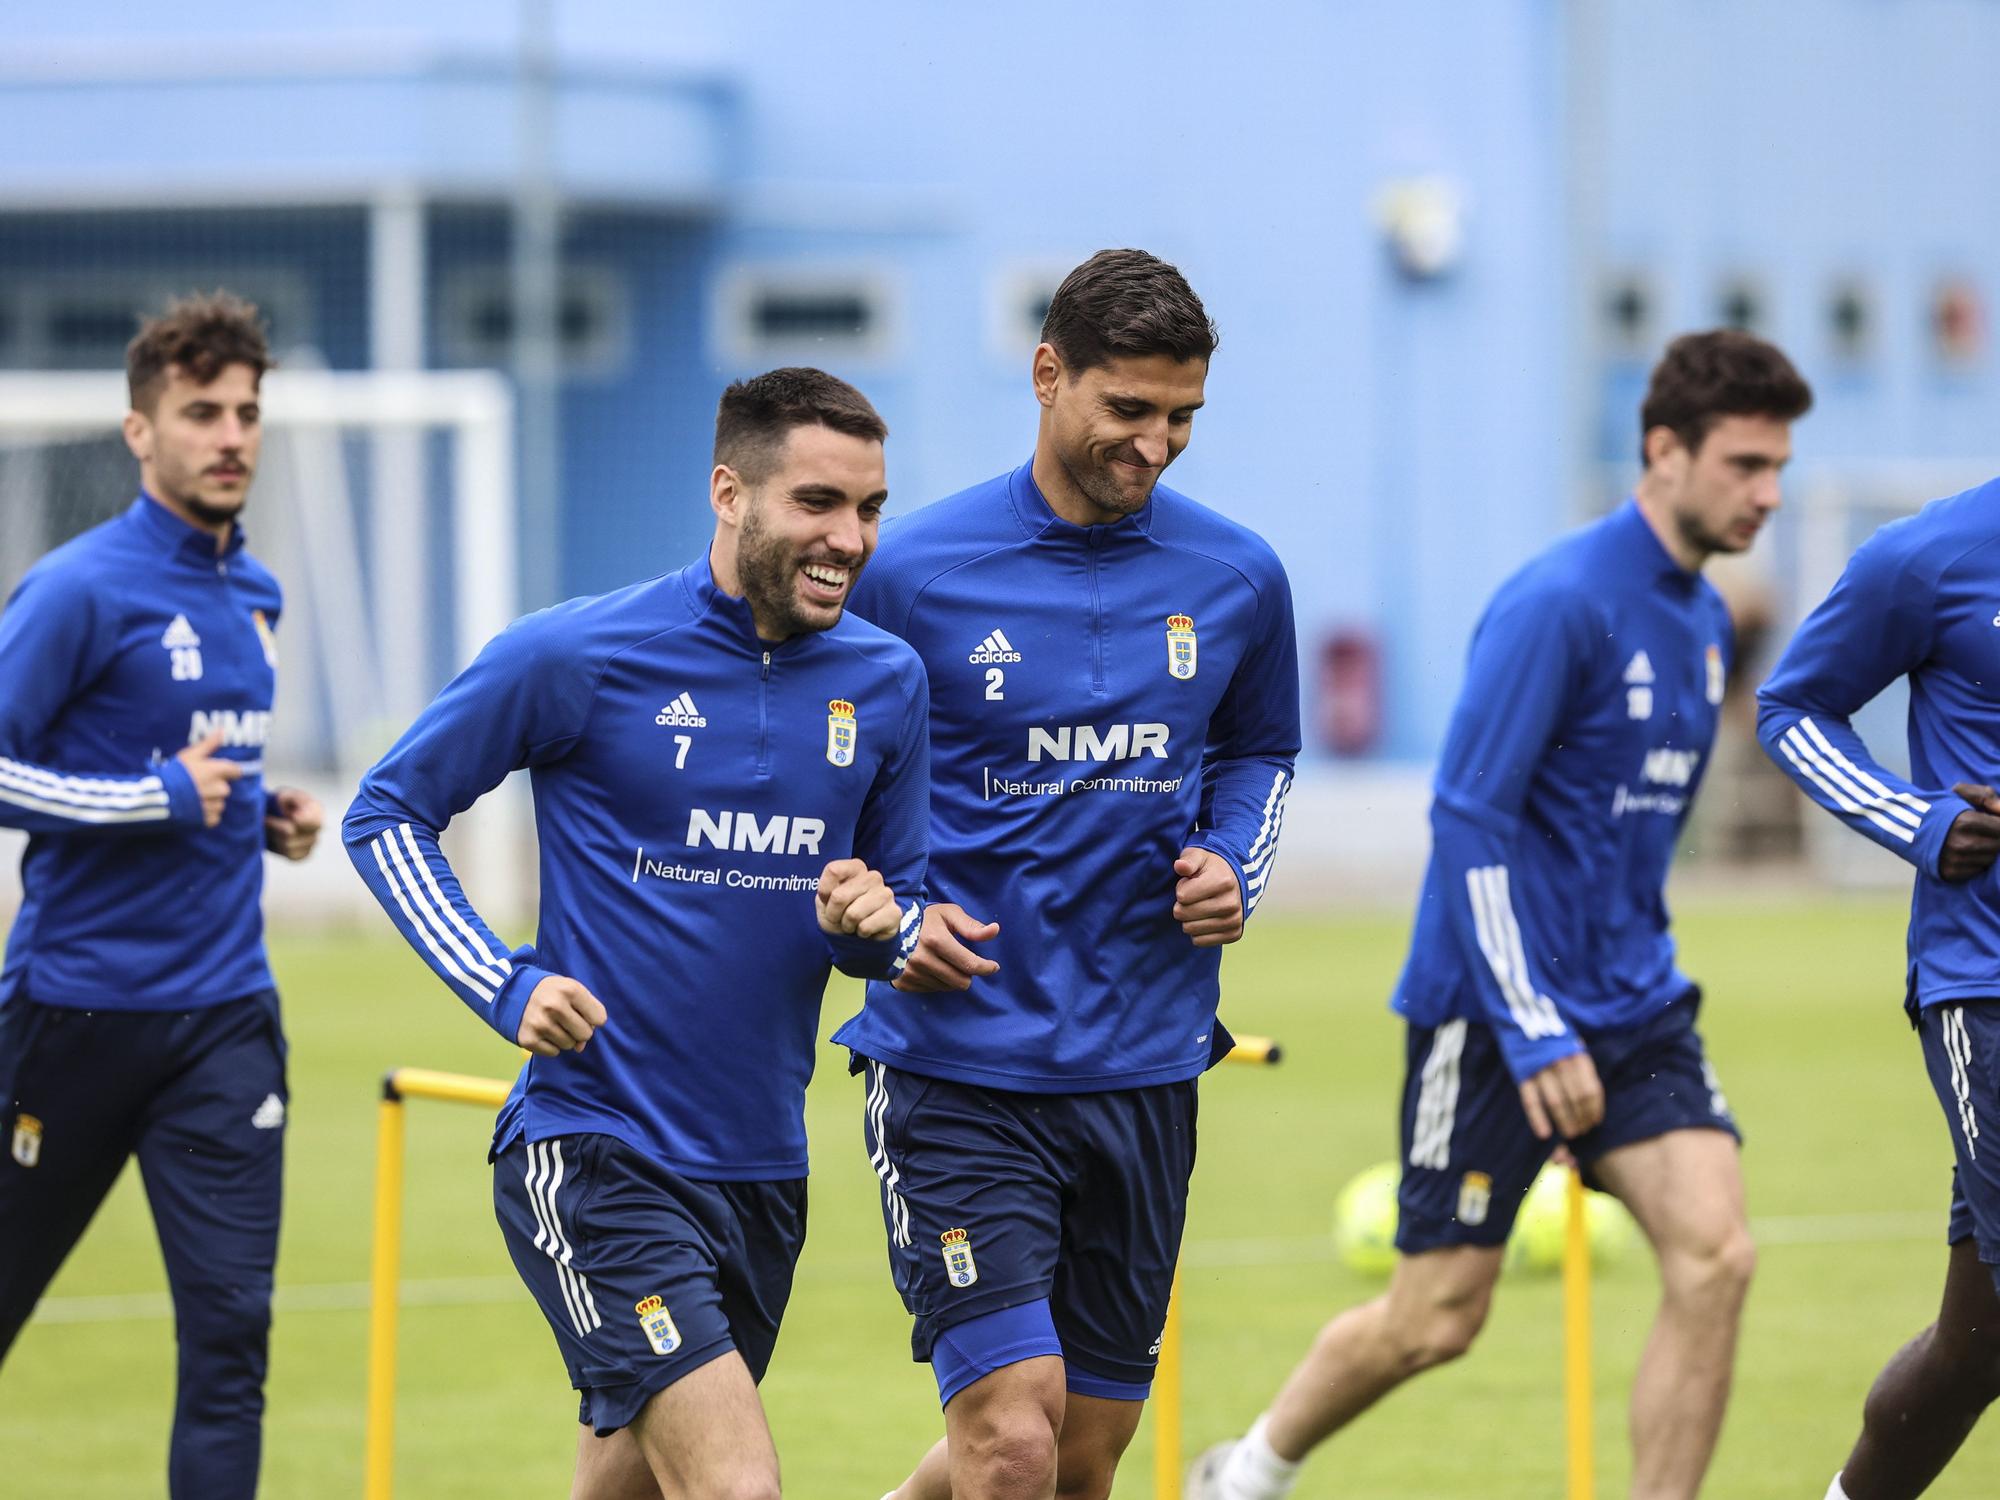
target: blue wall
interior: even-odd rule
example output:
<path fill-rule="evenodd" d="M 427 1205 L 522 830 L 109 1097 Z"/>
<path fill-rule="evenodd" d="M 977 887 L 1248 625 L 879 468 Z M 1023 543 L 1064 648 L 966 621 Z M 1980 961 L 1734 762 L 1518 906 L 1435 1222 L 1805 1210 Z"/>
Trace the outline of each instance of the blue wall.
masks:
<path fill-rule="evenodd" d="M 887 291 L 893 333 L 867 358 L 828 352 L 822 361 L 870 391 L 890 421 L 892 505 L 915 506 L 1019 461 L 1033 441 L 1025 340 L 995 331 L 1002 288 L 1110 244 L 1141 244 L 1181 264 L 1223 329 L 1206 407 L 1174 482 L 1268 534 L 1294 575 L 1311 710 L 1318 643 L 1342 624 L 1372 628 L 1384 641 L 1388 755 L 1418 759 L 1433 750 L 1456 689 L 1468 627 L 1497 579 L 1629 472 L 1638 392 L 1665 336 L 1716 322 L 1722 283 L 1748 275 L 1822 400 L 1798 438 L 1802 467 L 1864 457 L 1979 457 L 2000 448 L 1992 358 L 1940 359 L 1925 323 L 1933 286 L 1951 275 L 1984 290 L 2000 220 L 1985 84 L 2000 61 L 2000 8 L 1967 0 L 1616 0 L 1588 9 L 1542 0 L 1416 0 L 1396 5 L 1021 2 L 989 11 L 889 0 L 859 10 L 793 0 L 734 6 L 566 0 L 556 17 L 564 62 L 614 93 L 653 73 L 688 84 L 657 140 L 586 132 L 562 144 L 574 179 L 657 180 L 662 201 L 580 210 L 570 221 L 569 255 L 617 269 L 630 315 L 628 362 L 566 385 L 564 586 L 601 589 L 700 545 L 708 422 L 719 383 L 758 366 L 717 334 L 720 290 L 745 269 L 864 271 Z M 122 38 L 113 74 L 222 50 L 227 73 L 322 55 L 459 56 L 452 78 L 491 77 L 515 45 L 513 10 L 473 0 L 357 0 L 326 16 L 224 0 L 191 15 L 102 0 L 89 32 Z M 1444 279 L 1412 283 L 1394 271 L 1369 207 L 1384 183 L 1423 174 L 1450 178 L 1466 204 L 1463 261 Z M 20 62 L 0 72 L 0 126 L 15 94 L 101 52 L 73 14 L 39 9 L 9 19 Z M 491 190 L 433 210 L 433 274 L 505 253 L 504 225 Z M 366 244 L 318 276 L 329 358 L 356 361 Z M 1863 357 L 1842 357 L 1829 332 L 1827 300 L 1844 277 L 1869 295 L 1877 334 Z M 1599 309 L 1611 273 L 1633 273 L 1654 299 L 1645 338 L 1620 348 Z M 0 176 L 0 193 L 61 171 L 63 141 L 39 137 Z M 0 216 L 0 266 L 55 252 L 36 222 Z M 142 181 L 170 148 L 133 129 L 127 173 Z M 495 156 L 432 143 L 439 172 Z M 231 97 L 192 69 L 188 110 Z M 496 118 L 488 101 L 477 114 L 430 116 L 440 133 Z M 342 186 L 313 176 L 312 157 L 295 186 L 302 196 Z M 135 236 L 119 254 L 160 253 Z"/>

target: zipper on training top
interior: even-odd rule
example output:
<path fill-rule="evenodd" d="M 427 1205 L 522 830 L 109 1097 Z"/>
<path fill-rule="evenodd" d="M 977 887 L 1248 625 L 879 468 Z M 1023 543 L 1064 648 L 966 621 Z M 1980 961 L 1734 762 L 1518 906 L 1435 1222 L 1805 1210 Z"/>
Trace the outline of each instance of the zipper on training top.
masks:
<path fill-rule="evenodd" d="M 1091 616 L 1090 627 L 1093 694 L 1102 696 L 1106 691 L 1104 664 L 1104 628 L 1098 579 L 1099 563 L 1099 530 L 1091 527 L 1087 533 L 1089 562 L 1088 567 Z"/>
<path fill-rule="evenodd" d="M 759 776 L 767 776 L 769 772 L 768 749 L 768 689 L 771 667 L 771 651 L 765 650 L 762 654 L 762 664 L 759 694 L 759 734 L 756 767 Z"/>

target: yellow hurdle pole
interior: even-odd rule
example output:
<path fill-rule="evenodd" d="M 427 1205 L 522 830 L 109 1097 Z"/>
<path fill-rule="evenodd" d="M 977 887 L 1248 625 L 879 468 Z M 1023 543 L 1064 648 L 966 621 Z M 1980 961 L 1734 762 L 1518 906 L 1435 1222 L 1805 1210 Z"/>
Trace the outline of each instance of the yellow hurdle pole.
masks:
<path fill-rule="evenodd" d="M 371 1275 L 371 1291 L 364 1469 L 364 1500 L 391 1500 L 393 1492 L 395 1381 L 397 1345 L 397 1291 L 402 1222 L 405 1111 L 392 1074 L 385 1079 L 378 1114 L 378 1139 Z"/>
<path fill-rule="evenodd" d="M 512 1080 L 493 1079 L 427 1069 L 406 1067 L 393 1070 L 384 1080 L 385 1097 L 418 1098 L 485 1105 L 497 1108 L 504 1103 L 512 1087 Z"/>
<path fill-rule="evenodd" d="M 1180 1283 L 1178 1265 L 1170 1291 L 1167 1316 L 1162 1334 L 1153 1391 L 1156 1500 L 1179 1500 L 1181 1493 L 1182 1415 Z M 1238 1034 L 1233 1048 L 1222 1060 L 1231 1063 L 1266 1066 L 1280 1063 L 1284 1052 L 1280 1043 L 1271 1037 Z"/>
<path fill-rule="evenodd" d="M 1235 1037 L 1235 1044 L 1231 1052 L 1225 1055 L 1224 1062 L 1274 1065 L 1282 1060 L 1283 1050 L 1279 1042 L 1271 1037 L 1240 1035 Z"/>
<path fill-rule="evenodd" d="M 1182 1413 L 1181 1396 L 1181 1327 L 1179 1276 L 1177 1267 L 1162 1335 L 1154 1384 L 1155 1500 L 1181 1500 Z"/>
<path fill-rule="evenodd" d="M 1563 1271 L 1565 1316 L 1564 1327 L 1569 1500 L 1594 1500 L 1594 1449 L 1591 1345 L 1590 1254 L 1583 1183 L 1579 1169 L 1572 1167 L 1568 1174 L 1566 1189 L 1566 1226 Z"/>
<path fill-rule="evenodd" d="M 364 1500 L 393 1500 L 394 1438 L 399 1269 L 402 1228 L 405 1120 L 404 1100 L 411 1097 L 499 1107 L 509 1095 L 511 1082 L 406 1066 L 384 1076 L 379 1110 L 374 1234 L 371 1261 L 371 1294 L 364 1458 Z"/>

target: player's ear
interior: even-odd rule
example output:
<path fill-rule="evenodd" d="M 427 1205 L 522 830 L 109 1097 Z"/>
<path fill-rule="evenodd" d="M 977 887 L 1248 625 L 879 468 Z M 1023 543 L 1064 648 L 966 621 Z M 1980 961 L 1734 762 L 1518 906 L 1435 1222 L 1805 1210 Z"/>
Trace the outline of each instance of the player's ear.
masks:
<path fill-rule="evenodd" d="M 1643 444 L 1647 468 L 1655 470 L 1668 469 L 1677 461 L 1686 457 L 1687 451 L 1678 433 L 1666 425 L 1656 425 L 1645 432 Z"/>
<path fill-rule="evenodd" d="M 1062 373 L 1062 361 L 1052 345 L 1044 341 L 1035 348 L 1031 368 L 1032 382 L 1038 402 L 1045 408 L 1053 406 Z"/>
<path fill-rule="evenodd" d="M 716 464 L 711 473 L 711 508 L 718 518 L 732 525 L 740 524 L 742 507 L 746 499 L 745 488 L 737 471 L 725 464 Z"/>
<path fill-rule="evenodd" d="M 144 463 L 149 462 L 152 455 L 152 422 L 147 415 L 135 409 L 129 409 L 123 419 L 121 427 L 123 437 L 129 450 L 137 461 Z"/>

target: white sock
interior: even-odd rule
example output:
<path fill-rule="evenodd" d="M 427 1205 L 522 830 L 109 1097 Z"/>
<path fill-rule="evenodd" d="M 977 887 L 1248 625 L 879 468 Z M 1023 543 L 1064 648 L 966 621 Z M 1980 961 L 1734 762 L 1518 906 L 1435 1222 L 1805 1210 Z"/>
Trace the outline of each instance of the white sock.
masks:
<path fill-rule="evenodd" d="M 1851 1500 L 1841 1483 L 1841 1474 L 1836 1474 L 1824 1499 L 1825 1500 Z"/>
<path fill-rule="evenodd" d="M 1255 1421 L 1249 1431 L 1232 1449 L 1219 1480 L 1222 1500 L 1281 1500 L 1290 1493 L 1300 1473 L 1301 1463 L 1284 1460 L 1272 1449 L 1267 1436 L 1270 1415 L 1266 1412 Z"/>

